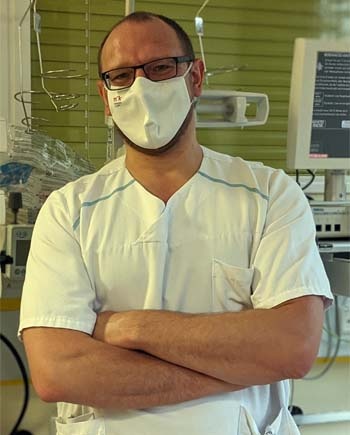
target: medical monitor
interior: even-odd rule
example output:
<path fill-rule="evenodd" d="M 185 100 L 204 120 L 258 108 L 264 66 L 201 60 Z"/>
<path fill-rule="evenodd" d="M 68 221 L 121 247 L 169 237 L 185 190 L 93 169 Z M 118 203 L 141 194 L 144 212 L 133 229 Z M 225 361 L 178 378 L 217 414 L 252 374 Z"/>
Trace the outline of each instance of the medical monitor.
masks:
<path fill-rule="evenodd" d="M 305 39 L 299 38 L 295 40 L 291 82 L 288 124 L 287 155 L 287 166 L 292 169 L 350 169 L 350 38 L 336 40 L 318 39 Z"/>

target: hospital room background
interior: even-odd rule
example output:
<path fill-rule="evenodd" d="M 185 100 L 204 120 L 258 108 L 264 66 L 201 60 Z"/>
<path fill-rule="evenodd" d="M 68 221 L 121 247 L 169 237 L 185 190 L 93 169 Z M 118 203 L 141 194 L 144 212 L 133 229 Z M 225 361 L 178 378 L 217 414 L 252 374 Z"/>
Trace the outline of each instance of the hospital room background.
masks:
<path fill-rule="evenodd" d="M 299 182 L 308 198 L 316 204 L 313 210 L 324 261 L 328 264 L 328 271 L 336 302 L 327 312 L 318 358 L 307 378 L 292 382 L 290 404 L 294 417 L 303 435 L 344 435 L 350 433 L 350 374 L 349 205 L 350 176 L 343 164 L 317 167 L 298 164 L 293 139 L 298 129 L 304 130 L 302 120 L 291 120 L 292 99 L 298 107 L 309 104 L 312 82 L 305 90 L 296 80 L 291 89 L 292 76 L 305 73 L 293 59 L 304 54 L 305 68 L 313 68 L 307 63 L 314 46 L 312 40 L 326 47 L 323 51 L 334 50 L 329 41 L 343 41 L 348 61 L 344 61 L 344 79 L 349 87 L 350 0 L 134 0 L 1 0 L 0 43 L 1 62 L 0 75 L 0 171 L 1 283 L 0 314 L 1 318 L 0 367 L 0 435 L 9 435 L 15 429 L 25 429 L 34 435 L 51 435 L 55 404 L 41 402 L 31 386 L 23 346 L 16 337 L 20 304 L 21 286 L 25 272 L 25 257 L 30 243 L 31 229 L 37 212 L 50 191 L 82 175 L 96 170 L 123 152 L 120 139 L 110 120 L 104 116 L 103 107 L 96 88 L 98 47 L 105 34 L 117 20 L 134 10 L 144 10 L 169 16 L 178 21 L 191 38 L 197 55 L 205 60 L 206 74 L 203 97 L 197 104 L 198 135 L 200 143 L 212 149 L 285 170 Z M 16 254 L 18 261 L 11 269 L 5 258 Z M 326 193 L 325 179 L 330 173 L 331 192 Z M 298 37 L 300 54 L 296 51 Z M 350 119 L 344 126 L 349 129 Z"/>

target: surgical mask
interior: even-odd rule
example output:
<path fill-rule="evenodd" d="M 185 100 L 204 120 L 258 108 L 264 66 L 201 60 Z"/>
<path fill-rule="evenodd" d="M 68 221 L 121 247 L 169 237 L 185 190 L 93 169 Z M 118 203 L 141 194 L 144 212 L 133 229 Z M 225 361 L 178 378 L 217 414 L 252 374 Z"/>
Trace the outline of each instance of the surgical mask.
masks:
<path fill-rule="evenodd" d="M 162 81 L 155 82 L 143 77 L 137 77 L 131 87 L 123 90 L 107 90 L 109 107 L 114 121 L 123 134 L 134 143 L 142 148 L 151 149 L 157 149 L 162 147 L 171 141 L 179 130 L 189 112 L 192 103 L 189 96 L 185 79 L 192 65 L 190 65 L 185 74 L 181 76 Z"/>

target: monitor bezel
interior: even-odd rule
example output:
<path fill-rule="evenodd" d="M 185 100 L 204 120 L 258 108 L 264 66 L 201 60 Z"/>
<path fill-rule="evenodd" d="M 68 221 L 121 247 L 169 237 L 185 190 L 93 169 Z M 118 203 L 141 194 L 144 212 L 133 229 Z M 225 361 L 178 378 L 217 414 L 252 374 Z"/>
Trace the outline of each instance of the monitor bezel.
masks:
<path fill-rule="evenodd" d="M 323 39 L 318 39 L 296 38 L 294 46 L 294 50 L 291 81 L 288 121 L 287 150 L 287 167 L 291 169 L 350 169 L 350 158 L 310 158 L 309 154 L 311 137 L 314 95 L 316 72 L 317 56 L 318 52 L 350 52 L 350 38 L 345 38 L 333 40 Z"/>

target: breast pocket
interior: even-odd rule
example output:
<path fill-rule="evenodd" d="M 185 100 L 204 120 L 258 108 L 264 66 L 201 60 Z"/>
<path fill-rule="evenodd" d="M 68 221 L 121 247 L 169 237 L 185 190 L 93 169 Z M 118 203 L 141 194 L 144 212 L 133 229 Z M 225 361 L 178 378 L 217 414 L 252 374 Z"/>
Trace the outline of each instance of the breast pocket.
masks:
<path fill-rule="evenodd" d="M 102 418 L 95 418 L 94 414 L 95 413 L 91 412 L 77 417 L 63 419 L 60 417 L 56 419 L 56 435 L 106 435 L 104 419 Z"/>
<path fill-rule="evenodd" d="M 231 311 L 240 311 L 248 308 L 252 308 L 251 297 L 251 288 L 254 272 L 254 268 L 242 268 L 227 264 L 217 259 L 213 259 L 212 266 L 212 307 L 214 312 Z"/>

